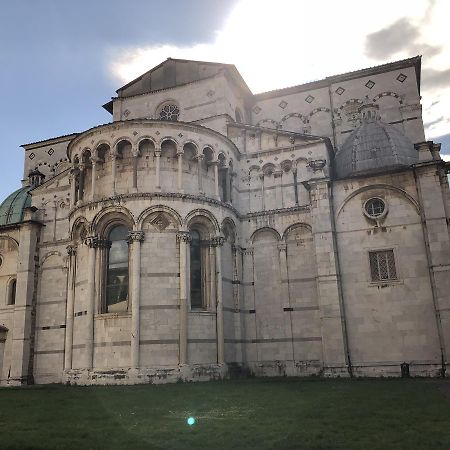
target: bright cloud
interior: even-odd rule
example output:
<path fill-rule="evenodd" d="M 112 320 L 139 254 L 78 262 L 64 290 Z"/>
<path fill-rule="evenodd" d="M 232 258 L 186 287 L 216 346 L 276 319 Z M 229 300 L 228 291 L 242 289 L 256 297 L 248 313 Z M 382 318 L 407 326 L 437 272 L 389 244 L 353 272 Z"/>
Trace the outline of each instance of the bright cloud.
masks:
<path fill-rule="evenodd" d="M 423 89 L 424 123 L 431 124 L 427 128 L 427 139 L 450 133 L 450 77 L 445 76 L 450 67 L 450 43 L 447 20 L 450 13 L 450 2 L 443 0 L 379 0 L 370 7 L 367 2 L 356 0 L 341 1 L 317 0 L 313 2 L 302 0 L 241 0 L 231 13 L 212 43 L 201 43 L 188 47 L 177 47 L 161 42 L 150 47 L 130 49 L 122 53 L 112 66 L 114 75 L 123 83 L 128 82 L 169 57 L 234 63 L 254 93 L 303 83 L 336 74 L 384 63 L 386 59 L 376 59 L 378 54 L 387 54 L 390 61 L 411 57 L 419 53 L 423 53 Z M 378 39 L 376 51 L 369 52 L 367 36 L 396 26 L 405 25 L 410 37 L 401 40 L 402 30 L 393 29 L 392 39 L 397 38 L 396 42 L 385 42 L 386 49 L 382 48 L 383 40 Z M 439 79 L 440 83 L 426 83 L 426 75 Z"/>

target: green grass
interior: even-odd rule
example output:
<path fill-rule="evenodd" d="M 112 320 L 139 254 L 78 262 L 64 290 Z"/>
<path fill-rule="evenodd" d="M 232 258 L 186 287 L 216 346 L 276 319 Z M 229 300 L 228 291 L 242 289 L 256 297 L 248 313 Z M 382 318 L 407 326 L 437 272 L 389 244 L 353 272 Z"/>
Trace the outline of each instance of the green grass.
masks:
<path fill-rule="evenodd" d="M 188 384 L 92 387 L 38 386 L 18 389 L 0 388 L 0 449 L 182 449 L 384 449 L 450 449 L 450 380 L 363 380 L 283 379 L 251 379 L 247 380 Z M 190 428 L 185 422 L 190 415 L 196 417 L 197 423 Z"/>

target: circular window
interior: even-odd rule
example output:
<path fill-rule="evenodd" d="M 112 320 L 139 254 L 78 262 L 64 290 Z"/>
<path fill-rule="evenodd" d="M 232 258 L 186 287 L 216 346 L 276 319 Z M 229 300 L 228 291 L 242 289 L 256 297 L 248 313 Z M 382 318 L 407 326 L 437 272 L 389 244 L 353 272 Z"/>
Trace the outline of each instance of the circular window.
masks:
<path fill-rule="evenodd" d="M 165 104 L 161 109 L 159 113 L 159 116 L 160 120 L 171 121 L 177 121 L 179 117 L 180 111 L 177 105 L 171 104 Z"/>
<path fill-rule="evenodd" d="M 371 218 L 375 219 L 383 217 L 386 214 L 387 210 L 385 202 L 382 199 L 378 198 L 372 198 L 368 200 L 367 200 L 365 204 L 364 205 L 364 210 L 367 215 Z"/>

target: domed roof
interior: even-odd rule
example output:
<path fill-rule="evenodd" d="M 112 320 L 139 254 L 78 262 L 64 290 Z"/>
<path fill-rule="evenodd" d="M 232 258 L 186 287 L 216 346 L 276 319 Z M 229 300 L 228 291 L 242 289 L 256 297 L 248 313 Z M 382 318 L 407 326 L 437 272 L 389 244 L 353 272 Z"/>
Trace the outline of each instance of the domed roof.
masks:
<path fill-rule="evenodd" d="M 335 163 L 336 175 L 340 178 L 348 177 L 385 168 L 407 167 L 417 162 L 418 158 L 418 154 L 414 147 L 413 143 L 402 133 L 392 125 L 381 122 L 374 105 L 363 105 L 365 109 L 361 126 L 352 132 L 335 156 Z"/>
<path fill-rule="evenodd" d="M 31 196 L 29 192 L 31 190 L 31 186 L 27 186 L 19 189 L 7 197 L 0 206 L 0 226 L 13 224 L 21 222 L 23 219 L 24 209 L 31 206 Z"/>

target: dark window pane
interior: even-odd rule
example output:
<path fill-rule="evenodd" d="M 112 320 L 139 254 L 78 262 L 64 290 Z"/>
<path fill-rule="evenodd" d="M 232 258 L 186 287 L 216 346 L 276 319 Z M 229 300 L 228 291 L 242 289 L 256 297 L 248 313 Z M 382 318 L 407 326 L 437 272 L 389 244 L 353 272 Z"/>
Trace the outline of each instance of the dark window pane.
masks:
<path fill-rule="evenodd" d="M 192 239 L 190 247 L 190 284 L 191 304 L 191 308 L 202 308 L 202 275 L 201 258 L 200 235 L 197 230 L 191 230 L 191 237 Z"/>
<path fill-rule="evenodd" d="M 106 312 L 115 312 L 127 310 L 128 290 L 128 247 L 127 240 L 128 230 L 124 225 L 120 225 L 113 228 L 109 234 L 109 239 L 111 243 L 108 256 L 108 267 L 106 285 Z"/>

